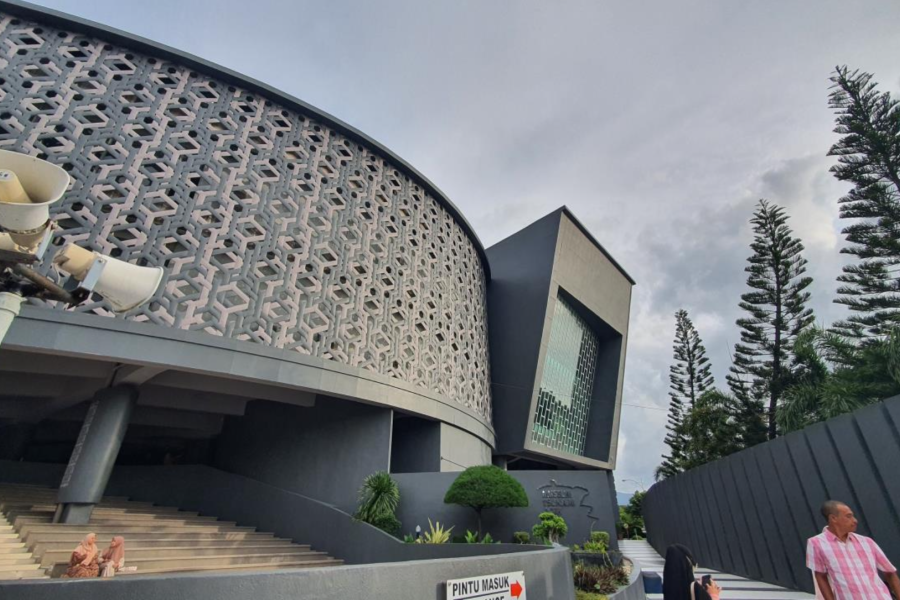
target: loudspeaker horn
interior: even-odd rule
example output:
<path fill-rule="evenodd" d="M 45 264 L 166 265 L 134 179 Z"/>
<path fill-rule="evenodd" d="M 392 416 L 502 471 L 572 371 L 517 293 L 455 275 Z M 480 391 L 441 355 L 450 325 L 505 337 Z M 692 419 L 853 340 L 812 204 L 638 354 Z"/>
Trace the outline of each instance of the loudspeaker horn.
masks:
<path fill-rule="evenodd" d="M 141 306 L 152 298 L 161 282 L 164 272 L 161 267 L 145 267 L 132 264 L 69 244 L 55 256 L 53 262 L 62 270 L 83 283 L 82 289 L 100 293 L 116 312 L 124 312 Z"/>

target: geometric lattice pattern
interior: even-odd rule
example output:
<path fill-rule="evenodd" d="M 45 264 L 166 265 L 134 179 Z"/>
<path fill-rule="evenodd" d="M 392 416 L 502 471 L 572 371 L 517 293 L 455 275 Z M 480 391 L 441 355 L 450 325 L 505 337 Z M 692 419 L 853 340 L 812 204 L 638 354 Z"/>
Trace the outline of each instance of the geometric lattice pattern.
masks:
<path fill-rule="evenodd" d="M 475 245 L 442 205 L 377 152 L 306 116 L 190 69 L 77 34 L 8 16 L 0 16 L 0 148 L 42 157 L 68 170 L 74 183 L 55 214 L 64 238 L 133 263 L 166 267 L 166 280 L 154 301 L 125 318 L 259 343 L 374 371 L 438 392 L 490 419 L 485 276 Z M 86 303 L 79 310 L 113 316 L 101 303 Z"/>
<path fill-rule="evenodd" d="M 551 322 L 550 339 L 546 353 L 532 433 L 532 441 L 549 448 L 583 456 L 586 444 L 588 420 L 598 355 L 598 338 L 585 320 L 580 317 L 568 303 L 558 296 L 555 304 L 554 315 Z"/>

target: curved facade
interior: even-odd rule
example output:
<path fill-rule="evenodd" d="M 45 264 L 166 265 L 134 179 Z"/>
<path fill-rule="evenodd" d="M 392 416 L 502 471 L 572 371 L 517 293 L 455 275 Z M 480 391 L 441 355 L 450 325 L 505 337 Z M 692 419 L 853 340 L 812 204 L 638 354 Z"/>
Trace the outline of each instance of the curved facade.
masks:
<path fill-rule="evenodd" d="M 241 88 L 232 73 L 199 68 L 197 59 L 180 60 L 170 50 L 154 55 L 144 42 L 122 45 L 122 34 L 104 36 L 101 28 L 86 32 L 84 22 L 71 28 L 60 18 L 40 22 L 5 14 L 0 22 L 2 77 L 0 84 L 0 147 L 48 159 L 68 170 L 74 183 L 55 214 L 63 240 L 73 241 L 130 262 L 165 267 L 167 277 L 153 301 L 124 318 L 245 341 L 325 359 L 388 376 L 444 396 L 491 422 L 486 312 L 486 264 L 482 247 L 456 209 L 429 183 L 394 156 L 345 125 L 296 102 L 280 102 L 251 81 Z M 77 310 L 112 316 L 101 303 L 87 303 Z"/>

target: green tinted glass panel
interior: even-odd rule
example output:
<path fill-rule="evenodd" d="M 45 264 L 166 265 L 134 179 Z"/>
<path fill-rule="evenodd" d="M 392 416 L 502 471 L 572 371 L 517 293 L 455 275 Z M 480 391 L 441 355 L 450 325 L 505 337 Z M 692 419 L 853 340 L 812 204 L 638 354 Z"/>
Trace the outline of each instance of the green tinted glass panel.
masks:
<path fill-rule="evenodd" d="M 585 321 L 562 298 L 557 298 L 555 306 L 532 432 L 532 442 L 556 450 L 579 455 L 584 455 L 590 404 L 597 361 L 598 339 Z"/>

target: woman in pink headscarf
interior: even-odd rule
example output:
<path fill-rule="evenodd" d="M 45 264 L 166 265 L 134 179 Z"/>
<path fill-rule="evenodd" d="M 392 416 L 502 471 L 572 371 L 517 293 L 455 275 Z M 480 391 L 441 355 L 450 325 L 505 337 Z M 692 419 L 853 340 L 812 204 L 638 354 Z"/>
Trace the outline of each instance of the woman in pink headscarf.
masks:
<path fill-rule="evenodd" d="M 70 578 L 84 578 L 97 577 L 99 573 L 99 562 L 98 564 L 99 553 L 96 543 L 96 534 L 90 532 L 76 548 L 70 557 L 69 566 L 67 570 L 66 576 Z"/>
<path fill-rule="evenodd" d="M 101 560 L 101 577 L 113 577 L 118 571 L 124 567 L 125 561 L 125 556 L 124 537 L 120 536 L 113 537 L 107 550 L 102 553 Z"/>

